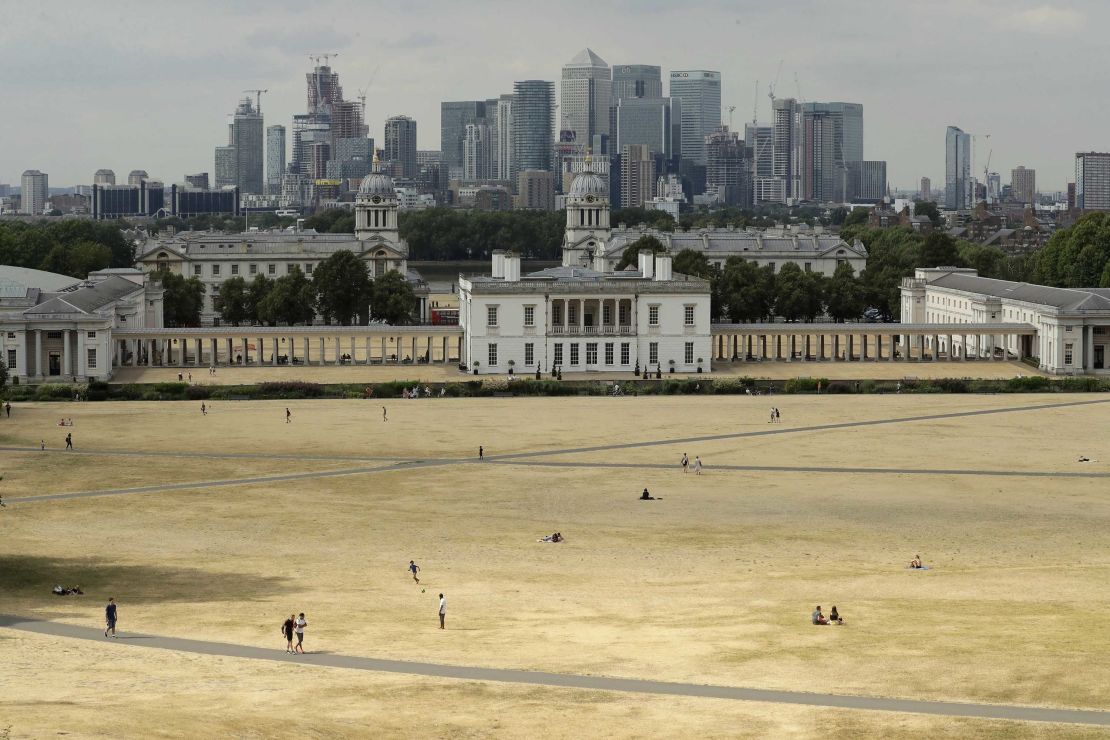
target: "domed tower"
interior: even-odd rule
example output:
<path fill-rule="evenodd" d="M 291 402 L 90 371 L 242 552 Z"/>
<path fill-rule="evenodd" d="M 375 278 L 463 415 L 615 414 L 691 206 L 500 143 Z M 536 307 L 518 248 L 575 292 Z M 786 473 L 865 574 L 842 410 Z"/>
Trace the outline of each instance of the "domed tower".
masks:
<path fill-rule="evenodd" d="M 591 159 L 587 156 L 587 169 L 575 177 L 566 198 L 567 223 L 562 248 L 564 266 L 603 267 L 605 250 L 611 236 L 609 192 L 605 181 L 589 168 Z"/>
<path fill-rule="evenodd" d="M 362 243 L 363 258 L 368 261 L 372 277 L 378 277 L 393 269 L 406 273 L 408 252 L 407 243 L 400 238 L 398 220 L 399 200 L 391 177 L 378 171 L 378 159 L 375 155 L 373 171 L 365 177 L 360 185 L 355 202 L 355 238 Z"/>

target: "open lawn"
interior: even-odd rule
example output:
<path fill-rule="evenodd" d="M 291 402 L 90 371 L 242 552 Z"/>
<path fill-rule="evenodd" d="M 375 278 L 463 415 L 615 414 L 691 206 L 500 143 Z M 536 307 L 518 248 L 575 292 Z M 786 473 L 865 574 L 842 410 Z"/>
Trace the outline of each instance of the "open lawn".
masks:
<path fill-rule="evenodd" d="M 280 649 L 280 622 L 292 611 L 307 613 L 307 651 L 444 664 L 862 696 L 1110 710 L 1110 547 L 1110 422 L 1108 400 L 1096 395 L 1044 395 L 438 399 L 387 402 L 388 423 L 377 401 L 218 402 L 202 417 L 198 403 L 19 404 L 0 424 L 0 491 L 9 506 L 0 511 L 0 613 L 96 628 L 108 595 L 119 600 L 121 631 Z M 91 642 L 0 628 L 0 647 L 12 662 L 0 699 L 0 728 L 13 736 L 299 737 L 652 736 L 1096 737 L 1101 728 L 498 683 L 278 663 L 142 647 L 142 640 Z M 815 604 L 838 606 L 847 624 L 817 628 L 808 621 Z M 706 462 L 704 474 L 683 473 L 677 463 L 683 451 Z M 53 584 L 82 584 L 85 597 L 53 597 Z M 447 631 L 438 630 L 436 596 L 448 595 Z M 917 573 L 904 567 L 916 552 L 933 568 Z M 404 569 L 410 558 L 423 567 L 419 587 Z M 74 431 L 75 453 L 59 450 L 66 431 Z M 771 404 L 782 409 L 782 423 L 766 423 Z M 566 543 L 536 542 L 556 530 Z M 72 430 L 55 426 L 61 415 L 75 419 Z M 636 501 L 645 485 L 659 501 Z"/>

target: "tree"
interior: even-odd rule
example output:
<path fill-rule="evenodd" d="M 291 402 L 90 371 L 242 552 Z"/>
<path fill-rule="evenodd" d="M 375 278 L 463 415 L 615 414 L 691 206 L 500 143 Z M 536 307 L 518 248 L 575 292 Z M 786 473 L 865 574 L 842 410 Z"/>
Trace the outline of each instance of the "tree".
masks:
<path fill-rule="evenodd" d="M 930 268 L 945 266 L 963 266 L 956 240 L 944 232 L 938 231 L 933 231 L 926 237 L 921 249 L 919 267 L 926 267 Z"/>
<path fill-rule="evenodd" d="M 258 274 L 247 288 L 246 302 L 247 318 L 254 322 L 263 323 L 261 307 L 265 300 L 273 289 L 274 281 L 263 274 Z"/>
<path fill-rule="evenodd" d="M 634 267 L 638 265 L 638 256 L 640 251 L 645 249 L 650 251 L 654 254 L 666 253 L 666 248 L 662 242 L 656 237 L 649 235 L 645 235 L 640 237 L 627 246 L 623 252 L 621 259 L 616 266 L 616 270 L 622 270 L 630 266 Z"/>
<path fill-rule="evenodd" d="M 741 322 L 752 323 L 760 321 L 771 315 L 774 302 L 774 287 L 775 279 L 773 269 L 770 265 L 761 267 L 738 256 L 734 256 L 727 259 L 718 283 L 718 292 L 722 308 L 733 322 Z"/>
<path fill-rule="evenodd" d="M 290 272 L 274 281 L 272 289 L 259 305 L 259 318 L 271 325 L 281 323 L 292 325 L 311 322 L 315 316 L 314 306 L 315 294 L 312 284 L 298 267 L 294 267 Z"/>
<path fill-rule="evenodd" d="M 316 293 L 316 304 L 324 320 L 328 322 L 334 319 L 342 325 L 349 325 L 353 319 L 361 320 L 368 316 L 372 285 L 366 263 L 348 250 L 339 250 L 316 266 L 313 275 L 313 283 Z"/>
<path fill-rule="evenodd" d="M 777 313 L 790 321 L 813 321 L 820 312 L 823 304 L 823 277 L 816 273 L 805 273 L 796 263 L 786 262 L 780 270 L 775 281 L 775 308 Z"/>
<path fill-rule="evenodd" d="M 221 284 L 215 297 L 215 307 L 219 312 L 222 320 L 236 326 L 251 317 L 248 295 L 248 285 L 242 276 L 236 276 L 230 278 Z"/>
<path fill-rule="evenodd" d="M 715 270 L 703 253 L 689 249 L 683 249 L 674 256 L 672 265 L 674 272 L 709 279 L 713 278 Z"/>
<path fill-rule="evenodd" d="M 1001 250 L 995 247 L 987 246 L 964 241 L 960 241 L 957 245 L 959 255 L 962 264 L 975 269 L 980 276 L 993 278 L 998 277 L 999 270 L 1005 255 Z"/>
<path fill-rule="evenodd" d="M 623 224 L 630 227 L 642 225 L 663 231 L 674 232 L 676 225 L 674 218 L 667 212 L 654 209 L 648 209 L 641 207 L 631 207 L 612 210 L 610 222 L 615 225 Z"/>
<path fill-rule="evenodd" d="M 401 325 L 411 322 L 417 303 L 412 287 L 400 272 L 392 270 L 372 281 L 371 315 L 375 319 L 393 325 Z"/>
<path fill-rule="evenodd" d="M 1110 215 L 1101 211 L 1084 215 L 1071 226 L 1056 232 L 1044 247 L 1032 256 L 1034 281 L 1057 287 L 1079 288 L 1100 285 L 1110 261 Z"/>
<path fill-rule="evenodd" d="M 9 375 L 9 370 L 7 366 L 4 362 L 0 361 L 0 389 L 2 389 L 7 383 Z"/>
<path fill-rule="evenodd" d="M 163 301 L 163 318 L 166 326 L 175 327 L 199 326 L 206 286 L 196 277 L 187 278 L 167 270 L 155 272 L 156 279 L 160 281 L 164 290 Z"/>
<path fill-rule="evenodd" d="M 825 299 L 827 312 L 834 321 L 841 322 L 860 317 L 864 310 L 863 291 L 859 281 L 855 277 L 853 269 L 849 263 L 845 262 L 838 265 L 832 277 L 825 284 Z"/>
<path fill-rule="evenodd" d="M 856 207 L 846 216 L 843 222 L 843 227 L 848 227 L 865 224 L 867 223 L 869 216 L 869 209 L 861 207 Z"/>

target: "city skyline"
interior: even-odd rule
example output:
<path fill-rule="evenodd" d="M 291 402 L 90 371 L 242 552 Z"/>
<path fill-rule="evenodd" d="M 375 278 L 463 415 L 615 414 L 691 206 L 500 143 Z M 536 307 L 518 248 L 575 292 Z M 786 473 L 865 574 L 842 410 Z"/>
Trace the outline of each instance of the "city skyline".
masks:
<path fill-rule="evenodd" d="M 213 171 L 211 148 L 225 138 L 228 106 L 251 88 L 268 88 L 262 107 L 266 126 L 291 124 L 293 114 L 303 110 L 304 79 L 311 53 L 338 52 L 331 65 L 343 76 L 348 100 L 367 87 L 367 125 L 380 142 L 387 117 L 407 114 L 420 124 L 419 149 L 439 149 L 439 105 L 444 100 L 483 100 L 511 89 L 515 80 L 559 80 L 565 62 L 587 45 L 610 64 L 660 65 L 665 79 L 671 70 L 710 69 L 722 72 L 722 121 L 735 105 L 734 130 L 742 132 L 757 101 L 759 123 L 771 123 L 767 87 L 784 57 L 776 94 L 807 100 L 852 100 L 867 109 L 866 159 L 886 159 L 892 186 L 914 189 L 921 176 L 943 182 L 945 128 L 952 124 L 974 134 L 991 133 L 992 170 L 1006 173 L 1020 165 L 1037 170 L 1037 185 L 1045 192 L 1063 190 L 1074 175 L 1075 152 L 1110 150 L 1110 136 L 1099 128 L 1096 61 L 1108 54 L 1079 30 L 1110 18 L 1110 10 L 1085 1 L 1063 8 L 1041 3 L 952 2 L 927 7 L 878 8 L 854 0 L 829 7 L 803 0 L 780 9 L 752 3 L 703 3 L 694 11 L 659 3 L 619 3 L 603 8 L 570 2 L 563 9 L 589 11 L 592 23 L 577 39 L 541 45 L 528 29 L 544 23 L 538 12 L 500 20 L 497 28 L 481 21 L 482 14 L 431 1 L 403 11 L 383 3 L 357 7 L 324 1 L 308 11 L 293 3 L 244 4 L 232 9 L 204 1 L 188 12 L 168 5 L 149 10 L 121 5 L 108 12 L 77 6 L 68 10 L 69 24 L 21 7 L 9 12 L 0 36 L 13 61 L 2 90 L 36 116 L 8 116 L 0 126 L 0 182 L 17 183 L 24 169 L 47 172 L 54 188 L 89 183 L 96 169 L 144 169 L 167 184 L 182 181 L 186 173 Z M 376 27 L 403 29 L 384 39 L 356 29 Z M 1036 88 L 1037 105 L 1014 92 Z M 972 176 L 981 178 L 982 157 L 976 152 Z"/>

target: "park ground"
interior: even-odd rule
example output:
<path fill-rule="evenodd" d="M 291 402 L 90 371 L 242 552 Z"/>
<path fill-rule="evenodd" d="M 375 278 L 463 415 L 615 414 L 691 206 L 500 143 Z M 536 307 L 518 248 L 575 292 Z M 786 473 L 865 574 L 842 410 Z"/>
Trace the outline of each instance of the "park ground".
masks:
<path fill-rule="evenodd" d="M 362 401 L 210 402 L 207 417 L 196 403 L 18 404 L 1 423 L 0 613 L 97 628 L 108 595 L 120 602 L 121 631 L 280 649 L 279 624 L 291 611 L 307 613 L 309 653 L 849 695 L 1110 711 L 1110 552 L 1109 547 L 1110 401 L 1099 396 L 1035 395 L 420 399 L 388 402 Z M 467 737 L 541 735 L 548 737 L 1099 737 L 1105 728 L 482 682 L 279 663 L 142 647 L 142 640 L 84 641 L 0 628 L 0 648 L 8 660 L 0 700 L 0 730 L 13 737 Z M 808 615 L 815 605 L 840 607 L 845 626 L 812 627 Z M 704 474 L 683 473 L 677 463 L 683 452 L 704 460 Z M 448 630 L 438 630 L 436 603 L 441 590 L 449 599 Z M 82 585 L 84 597 L 52 597 L 54 584 Z M 904 566 L 918 552 L 932 569 L 915 573 Z M 418 587 L 404 569 L 411 558 L 424 568 Z M 555 530 L 567 537 L 561 545 L 536 542 Z M 782 411 L 779 424 L 767 422 L 772 402 Z M 51 498 L 52 494 L 99 492 L 107 495 Z M 65 433 L 72 432 L 76 450 L 63 451 Z M 658 501 L 636 500 L 645 485 Z"/>
<path fill-rule="evenodd" d="M 379 383 L 399 381 L 430 383 L 444 383 L 507 377 L 494 375 L 477 376 L 459 371 L 456 365 L 430 364 L 385 365 L 298 366 L 292 367 L 219 367 L 213 376 L 207 367 L 120 368 L 114 375 L 112 383 L 152 383 L 176 381 L 179 373 L 191 374 L 193 384 L 228 385 L 294 380 L 321 383 Z M 696 378 L 713 379 L 745 377 L 763 380 L 781 380 L 805 377 L 839 380 L 886 380 L 954 378 L 1002 379 L 1043 374 L 1036 369 L 1019 362 L 975 362 L 961 363 L 939 362 L 890 363 L 869 361 L 865 362 L 715 362 L 712 373 L 698 374 L 664 373 L 665 378 Z M 623 382 L 634 378 L 630 373 L 564 373 L 564 380 L 593 380 Z M 534 377 L 534 373 L 517 373 L 522 378 Z"/>

